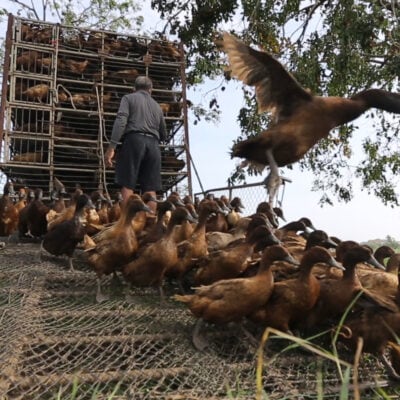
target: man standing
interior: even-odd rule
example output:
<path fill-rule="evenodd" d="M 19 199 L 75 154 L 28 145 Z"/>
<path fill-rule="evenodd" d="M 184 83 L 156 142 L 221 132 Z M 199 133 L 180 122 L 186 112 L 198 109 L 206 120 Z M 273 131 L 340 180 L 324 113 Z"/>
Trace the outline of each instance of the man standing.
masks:
<path fill-rule="evenodd" d="M 108 168 L 114 165 L 113 159 L 115 155 L 115 182 L 122 187 L 121 191 L 124 203 L 133 194 L 138 182 L 142 193 L 148 192 L 155 197 L 157 191 L 161 190 L 161 154 L 159 143 L 166 140 L 166 125 L 162 110 L 157 102 L 151 97 L 152 85 L 151 79 L 145 76 L 137 76 L 135 83 L 135 92 L 123 96 L 113 127 L 110 143 L 105 154 L 105 163 Z M 156 209 L 156 202 L 150 202 L 149 206 L 154 212 Z M 115 151 L 120 140 L 122 140 L 121 146 Z"/>

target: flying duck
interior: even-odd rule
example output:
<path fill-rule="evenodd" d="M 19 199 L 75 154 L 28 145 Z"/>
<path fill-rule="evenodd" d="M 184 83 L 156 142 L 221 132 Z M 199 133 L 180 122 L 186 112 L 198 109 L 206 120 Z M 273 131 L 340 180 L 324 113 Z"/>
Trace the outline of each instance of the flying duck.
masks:
<path fill-rule="evenodd" d="M 314 95 L 300 85 L 284 66 L 269 53 L 262 51 L 257 51 L 226 31 L 223 35 L 223 50 L 227 53 L 232 75 L 250 86 L 254 86 L 258 105 L 258 112 L 269 111 L 273 113 L 273 122 L 270 127 L 258 135 L 236 143 L 232 148 L 231 157 L 245 158 L 245 164 L 252 164 L 257 167 L 269 166 L 270 172 L 265 181 L 269 196 L 269 202 L 272 203 L 282 182 L 278 168 L 297 162 L 321 139 L 327 137 L 331 129 L 354 120 L 370 108 L 376 108 L 394 113 L 400 113 L 400 94 L 390 92 L 380 89 L 366 89 L 348 98 L 336 97 L 323 97 Z"/>

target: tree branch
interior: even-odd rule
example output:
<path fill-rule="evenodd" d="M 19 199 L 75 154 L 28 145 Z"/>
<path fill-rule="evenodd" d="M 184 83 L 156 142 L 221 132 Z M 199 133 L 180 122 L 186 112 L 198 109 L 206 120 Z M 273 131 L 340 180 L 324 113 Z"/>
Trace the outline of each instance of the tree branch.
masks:
<path fill-rule="evenodd" d="M 187 0 L 180 8 L 176 13 L 167 18 L 167 21 L 164 27 L 160 33 L 161 35 L 165 35 L 166 30 L 169 24 L 170 25 L 171 25 L 171 21 L 177 17 L 184 9 L 191 1 L 189 0 Z"/>
<path fill-rule="evenodd" d="M 52 5 L 53 11 L 54 9 L 56 13 L 60 22 L 63 22 L 63 18 L 61 14 L 60 15 L 59 7 L 56 2 L 55 0 L 52 1 Z"/>
<path fill-rule="evenodd" d="M 37 20 L 39 20 L 40 19 L 32 2 L 32 7 L 31 7 L 24 3 L 18 0 L 11 0 L 12 2 L 21 6 L 22 8 L 27 10 L 35 15 Z"/>
<path fill-rule="evenodd" d="M 86 16 L 86 14 L 91 8 L 90 4 L 89 6 L 85 8 L 80 12 L 79 13 L 79 17 L 72 21 L 71 22 L 73 25 L 78 24 L 78 25 L 82 23 L 82 17 L 85 21 L 85 26 L 90 27 L 90 26 L 87 21 L 89 18 L 89 16 Z M 76 15 L 74 12 L 74 16 L 76 17 Z M 95 25 L 90 25 L 93 26 Z"/>
<path fill-rule="evenodd" d="M 324 4 L 327 0 L 318 0 L 317 2 L 300 10 L 299 9 L 299 14 L 306 13 L 307 15 L 306 19 L 303 24 L 292 33 L 291 37 L 293 37 L 296 33 L 298 31 L 301 29 L 301 32 L 297 40 L 297 42 L 301 42 L 302 41 L 304 37 L 312 17 L 318 8 Z"/>
<path fill-rule="evenodd" d="M 385 9 L 388 11 L 392 12 L 395 18 L 396 18 L 396 7 L 399 8 L 399 4 L 397 0 L 379 0 L 379 4 Z"/>

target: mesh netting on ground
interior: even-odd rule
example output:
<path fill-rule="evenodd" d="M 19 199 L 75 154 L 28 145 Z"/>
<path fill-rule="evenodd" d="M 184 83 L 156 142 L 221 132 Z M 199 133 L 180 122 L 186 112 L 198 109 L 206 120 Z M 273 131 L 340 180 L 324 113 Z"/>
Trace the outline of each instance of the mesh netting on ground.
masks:
<path fill-rule="evenodd" d="M 161 306 L 158 293 L 150 289 L 138 289 L 133 292 L 133 301 L 126 301 L 122 285 L 115 284 L 110 278 L 105 288 L 111 295 L 110 300 L 99 304 L 95 302 L 96 282 L 95 274 L 87 268 L 82 258 L 74 260 L 76 272 L 68 272 L 66 259 L 45 256 L 40 263 L 38 257 L 39 243 L 8 244 L 0 252 L 0 399 L 70 399 L 73 393 L 75 399 L 162 399 L 169 400 L 188 399 L 254 399 L 256 391 L 257 350 L 237 327 L 208 327 L 207 336 L 211 347 L 203 354 L 193 348 L 191 340 L 194 318 L 186 308 L 169 298 L 178 290 L 173 286 L 166 286 L 167 302 Z M 303 351 L 293 350 L 284 353 L 269 363 L 271 353 L 267 350 L 263 372 L 263 386 L 268 399 L 306 399 L 317 398 L 318 391 L 324 392 L 325 398 L 339 398 L 341 387 L 337 364 Z M 396 387 L 389 387 L 381 365 L 373 357 L 363 357 L 358 372 L 364 398 L 380 398 L 377 390 L 370 387 L 379 386 L 396 393 Z"/>

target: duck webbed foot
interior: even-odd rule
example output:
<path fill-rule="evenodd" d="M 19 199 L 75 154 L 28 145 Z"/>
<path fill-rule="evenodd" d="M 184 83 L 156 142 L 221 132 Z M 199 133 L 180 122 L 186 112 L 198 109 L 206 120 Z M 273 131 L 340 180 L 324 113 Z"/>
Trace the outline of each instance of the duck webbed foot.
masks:
<path fill-rule="evenodd" d="M 43 242 L 41 242 L 39 250 L 36 254 L 35 257 L 35 262 L 40 263 L 43 261 L 43 252 L 44 254 Z"/>
<path fill-rule="evenodd" d="M 68 257 L 68 261 L 69 271 L 72 272 L 76 272 L 75 267 L 74 269 L 72 257 Z"/>
<path fill-rule="evenodd" d="M 109 296 L 103 293 L 101 289 L 101 278 L 97 278 L 97 286 L 96 299 L 97 303 L 100 303 L 109 300 Z"/>
<path fill-rule="evenodd" d="M 125 301 L 130 304 L 135 304 L 135 298 L 133 294 L 132 293 L 132 286 L 128 281 L 127 285 L 124 290 L 125 296 Z"/>
<path fill-rule="evenodd" d="M 283 182 L 282 178 L 279 175 L 279 169 L 274 157 L 271 149 L 266 150 L 266 154 L 270 170 L 270 172 L 264 182 L 267 188 L 269 198 L 269 202 L 272 207 L 274 202 L 277 197 L 278 191 Z"/>
<path fill-rule="evenodd" d="M 201 334 L 200 329 L 203 324 L 203 320 L 202 319 L 198 319 L 194 327 L 192 335 L 192 342 L 195 348 L 201 352 L 202 352 L 206 351 L 204 350 L 209 347 L 209 344 L 204 336 Z"/>
<path fill-rule="evenodd" d="M 123 286 L 123 283 L 118 275 L 116 271 L 113 271 L 112 275 L 111 284 L 116 287 L 120 287 Z"/>
<path fill-rule="evenodd" d="M 243 321 L 239 326 L 241 330 L 247 339 L 248 342 L 250 346 L 254 347 L 256 349 L 260 346 L 261 340 L 261 338 L 259 339 L 254 336 L 243 324 Z"/>
<path fill-rule="evenodd" d="M 398 382 L 399 380 L 400 382 L 400 376 L 395 369 L 391 363 L 387 358 L 386 356 L 382 354 L 379 358 L 381 358 L 380 359 L 384 365 L 388 375 L 390 379 Z"/>
<path fill-rule="evenodd" d="M 275 175 L 271 170 L 270 174 L 268 175 L 264 181 L 265 184 L 267 189 L 268 195 L 268 201 L 271 206 L 274 206 L 275 199 L 277 199 L 278 191 L 283 182 L 280 176 L 279 175 Z"/>

